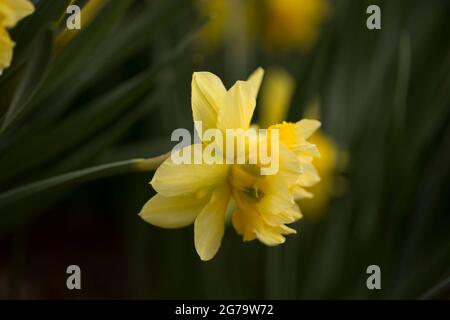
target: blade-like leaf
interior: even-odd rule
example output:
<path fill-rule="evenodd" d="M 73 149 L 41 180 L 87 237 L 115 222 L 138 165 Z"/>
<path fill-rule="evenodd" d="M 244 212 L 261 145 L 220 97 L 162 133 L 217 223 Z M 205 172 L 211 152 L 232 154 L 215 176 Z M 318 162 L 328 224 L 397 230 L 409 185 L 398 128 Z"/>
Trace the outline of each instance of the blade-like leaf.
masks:
<path fill-rule="evenodd" d="M 13 121 L 25 107 L 25 106 L 30 100 L 39 88 L 39 87 L 47 73 L 47 69 L 50 59 L 53 40 L 52 31 L 48 30 L 43 30 L 41 35 L 35 38 L 33 42 L 33 46 L 31 48 L 34 54 L 26 65 L 21 81 L 16 90 L 11 103 L 5 115 L 0 131 L 4 131 Z"/>
<path fill-rule="evenodd" d="M 0 87 L 5 82 L 10 81 L 10 78 L 19 67 L 25 62 L 28 57 L 33 55 L 35 53 L 30 48 L 36 35 L 40 33 L 41 30 L 47 28 L 52 25 L 55 27 L 59 24 L 62 18 L 65 14 L 66 8 L 75 0 L 60 0 L 56 1 L 52 0 L 42 0 L 37 3 L 34 13 L 27 17 L 16 26 L 11 32 L 12 39 L 18 44 L 14 49 L 14 58 L 12 66 L 6 70 L 0 79 Z"/>
<path fill-rule="evenodd" d="M 81 108 L 78 112 L 54 126 L 40 133 L 26 136 L 20 141 L 21 147 L 6 149 L 0 157 L 0 167 L 8 167 L 12 162 L 16 165 L 8 170 L 0 172 L 0 181 L 4 182 L 27 170 L 35 168 L 52 158 L 56 157 L 90 137 L 116 119 L 148 92 L 161 70 L 180 56 L 193 39 L 193 34 L 189 33 L 181 43 L 151 70 L 145 71 L 109 93 L 90 104 Z"/>

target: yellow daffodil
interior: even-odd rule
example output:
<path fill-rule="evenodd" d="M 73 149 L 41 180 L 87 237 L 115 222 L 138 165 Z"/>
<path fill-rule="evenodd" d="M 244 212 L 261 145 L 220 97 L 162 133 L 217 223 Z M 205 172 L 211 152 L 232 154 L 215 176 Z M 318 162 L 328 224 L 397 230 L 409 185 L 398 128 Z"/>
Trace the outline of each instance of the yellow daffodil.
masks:
<path fill-rule="evenodd" d="M 33 13 L 34 9 L 33 5 L 30 1 L 26 0 L 0 0 L 0 75 L 2 74 L 3 70 L 9 67 L 11 63 L 13 55 L 13 49 L 15 45 L 14 41 L 12 41 L 6 29 L 14 27 L 17 23 L 19 21 L 28 15 Z"/>
<path fill-rule="evenodd" d="M 194 241 L 196 250 L 202 260 L 211 260 L 219 249 L 225 228 L 226 212 L 234 204 L 232 223 L 237 232 L 243 236 L 244 241 L 258 239 L 267 245 L 276 245 L 285 242 L 284 235 L 296 232 L 285 225 L 301 219 L 301 212 L 294 200 L 306 193 L 304 187 L 312 185 L 319 180 L 312 163 L 312 158 L 319 155 L 317 148 L 307 140 L 320 125 L 318 121 L 305 119 L 295 123 L 283 123 L 269 127 L 266 136 L 258 137 L 257 141 L 259 148 L 265 140 L 273 147 L 272 132 L 279 132 L 279 143 L 276 151 L 279 161 L 279 170 L 273 175 L 262 175 L 260 170 L 263 164 L 246 162 L 241 164 L 224 162 L 219 164 L 176 164 L 172 158 L 167 159 L 156 171 L 151 183 L 157 194 L 146 203 L 139 214 L 148 223 L 165 228 L 180 228 L 194 223 Z M 207 72 L 197 72 L 192 75 L 192 108 L 194 122 L 202 121 L 204 128 L 223 131 L 229 129 L 248 129 L 256 106 L 256 99 L 263 76 L 263 69 L 257 69 L 247 81 L 238 81 L 227 91 L 219 77 Z M 204 140 L 201 144 L 186 146 L 182 151 L 190 151 L 195 148 L 206 148 L 212 143 Z"/>
<path fill-rule="evenodd" d="M 321 157 L 313 158 L 311 164 L 316 168 L 321 180 L 317 184 L 314 178 L 314 174 L 311 181 L 304 181 L 303 186 L 309 189 L 296 189 L 299 193 L 298 202 L 301 207 L 304 214 L 310 217 L 319 217 L 327 206 L 335 189 L 335 179 L 338 162 L 338 148 L 331 138 L 324 134 L 321 130 L 317 130 L 308 140 L 320 150 Z M 266 127 L 270 123 L 278 122 L 286 118 L 295 88 L 295 81 L 289 73 L 283 69 L 279 68 L 268 70 L 262 92 L 262 105 L 260 117 L 260 123 L 262 127 Z M 306 116 L 312 119 L 316 119 L 320 118 L 318 104 L 311 104 L 307 109 Z"/>

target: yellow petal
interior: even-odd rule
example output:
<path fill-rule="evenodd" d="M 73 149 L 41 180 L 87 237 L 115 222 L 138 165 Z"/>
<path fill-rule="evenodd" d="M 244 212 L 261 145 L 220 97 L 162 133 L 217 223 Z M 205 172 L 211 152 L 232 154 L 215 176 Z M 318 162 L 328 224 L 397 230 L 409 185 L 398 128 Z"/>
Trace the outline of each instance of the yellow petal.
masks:
<path fill-rule="evenodd" d="M 278 226 L 283 225 L 287 223 L 292 223 L 300 219 L 302 216 L 300 209 L 297 204 L 293 204 L 291 208 L 287 209 L 286 211 L 275 214 L 265 214 L 263 215 L 264 221 L 268 224 L 272 226 Z"/>
<path fill-rule="evenodd" d="M 313 194 L 312 193 L 305 190 L 305 189 L 298 185 L 293 185 L 290 191 L 296 201 L 299 200 L 305 199 L 309 199 L 313 198 Z"/>
<path fill-rule="evenodd" d="M 0 3 L 0 22 L 6 27 L 14 27 L 18 21 L 29 15 L 34 12 L 34 6 L 30 1 L 26 0 L 2 0 Z"/>
<path fill-rule="evenodd" d="M 296 221 L 302 218 L 303 216 L 302 212 L 301 212 L 300 208 L 296 202 L 291 208 L 286 211 L 286 214 L 290 216 L 294 221 Z"/>
<path fill-rule="evenodd" d="M 297 137 L 298 137 L 300 141 L 302 138 L 305 139 L 309 138 L 318 128 L 320 128 L 321 124 L 320 122 L 316 120 L 306 119 L 302 119 L 295 124 Z"/>
<path fill-rule="evenodd" d="M 170 156 L 156 171 L 151 182 L 152 187 L 159 193 L 167 197 L 173 196 L 192 195 L 197 197 L 201 197 L 211 191 L 226 180 L 230 166 L 223 164 L 177 164 L 172 161 Z M 191 150 L 192 146 L 189 146 L 182 149 L 183 152 Z"/>
<path fill-rule="evenodd" d="M 258 239 L 263 243 L 268 246 L 273 246 L 281 244 L 285 242 L 285 238 L 281 233 L 276 227 L 271 227 L 268 225 L 261 224 L 261 228 L 255 230 Z"/>
<path fill-rule="evenodd" d="M 265 178 L 263 189 L 264 195 L 259 202 L 255 205 L 261 214 L 276 214 L 287 210 L 294 204 L 294 200 L 291 194 L 290 194 L 288 186 L 281 175 L 272 175 L 263 177 Z"/>
<path fill-rule="evenodd" d="M 254 227 L 257 222 L 251 220 L 255 220 L 257 217 L 256 215 L 251 213 L 251 211 L 245 211 L 239 210 L 234 212 L 232 216 L 232 220 L 233 226 L 238 234 L 243 235 L 243 241 L 251 241 L 256 239 L 256 235 L 254 231 Z"/>
<path fill-rule="evenodd" d="M 290 228 L 283 224 L 275 226 L 272 226 L 262 221 L 255 230 L 258 239 L 265 244 L 269 246 L 272 246 L 284 243 L 286 238 L 282 235 L 294 234 L 297 233 L 295 229 Z"/>
<path fill-rule="evenodd" d="M 310 143 L 305 140 L 305 141 L 298 144 L 292 145 L 291 148 L 297 155 L 302 156 L 308 156 L 321 158 L 321 154 L 318 147 L 314 144 Z"/>
<path fill-rule="evenodd" d="M 220 129 L 236 129 L 240 128 L 244 129 L 248 129 L 252 118 L 256 103 L 256 96 L 253 89 L 253 85 L 247 81 L 237 81 L 231 89 L 226 94 L 224 100 L 224 104 L 222 108 L 219 112 L 217 127 Z"/>
<path fill-rule="evenodd" d="M 9 35 L 5 29 L 0 26 L 0 76 L 2 73 L 2 71 L 10 66 L 13 54 L 13 50 L 15 43 L 10 39 Z"/>
<path fill-rule="evenodd" d="M 194 72 L 192 79 L 192 108 L 194 121 L 202 121 L 203 129 L 204 130 L 217 127 L 217 119 L 219 111 L 222 106 L 224 98 L 226 94 L 226 90 L 221 80 L 214 74 L 207 72 Z"/>
<path fill-rule="evenodd" d="M 208 201 L 208 197 L 201 198 L 199 199 L 195 197 L 167 197 L 157 194 L 146 203 L 139 214 L 144 221 L 153 225 L 164 228 L 180 228 L 192 224 L 197 216 Z"/>
<path fill-rule="evenodd" d="M 303 187 L 308 187 L 312 186 L 320 181 L 320 177 L 316 169 L 312 163 L 312 159 L 309 157 L 299 157 L 299 158 L 303 172 L 302 173 L 299 177 L 296 183 Z"/>
<path fill-rule="evenodd" d="M 299 160 L 295 153 L 290 150 L 283 143 L 279 143 L 279 150 L 280 154 L 279 157 L 279 173 L 283 178 L 289 187 L 293 185 L 297 182 L 298 177 L 302 172 Z"/>
<path fill-rule="evenodd" d="M 255 97 L 256 100 L 261 84 L 264 74 L 264 69 L 260 67 L 254 71 L 250 76 L 248 79 L 248 81 L 250 84 L 252 88 L 253 92 L 253 94 Z"/>
<path fill-rule="evenodd" d="M 263 88 L 261 102 L 261 112 L 260 123 L 261 127 L 266 128 L 274 124 L 282 122 L 286 118 L 294 91 L 295 87 L 295 80 L 289 73 L 282 69 L 272 69 L 267 72 Z"/>
<path fill-rule="evenodd" d="M 230 191 L 227 184 L 224 185 L 216 189 L 213 193 L 210 200 L 197 217 L 194 224 L 195 242 L 195 248 L 202 261 L 206 261 L 212 259 L 215 255 L 220 247 L 222 238 L 224 233 L 225 221 L 225 216 L 230 197 Z"/>

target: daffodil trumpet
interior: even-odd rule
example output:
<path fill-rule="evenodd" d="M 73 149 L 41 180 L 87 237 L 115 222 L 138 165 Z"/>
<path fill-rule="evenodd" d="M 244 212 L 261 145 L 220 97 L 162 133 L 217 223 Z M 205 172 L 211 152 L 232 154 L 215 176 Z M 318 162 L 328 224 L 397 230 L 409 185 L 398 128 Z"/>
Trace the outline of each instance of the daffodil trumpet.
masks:
<path fill-rule="evenodd" d="M 210 72 L 194 72 L 192 80 L 192 111 L 198 142 L 187 146 L 181 145 L 156 171 L 151 182 L 152 186 L 157 193 L 143 207 L 140 213 L 142 219 L 153 225 L 165 228 L 178 228 L 194 224 L 194 242 L 196 251 L 202 260 L 211 260 L 219 250 L 225 230 L 225 223 L 227 212 L 232 210 L 231 219 L 234 229 L 242 236 L 244 241 L 258 240 L 267 245 L 272 246 L 284 243 L 286 235 L 297 232 L 286 225 L 301 219 L 302 215 L 296 200 L 313 195 L 306 190 L 320 180 L 312 162 L 314 157 L 320 156 L 319 149 L 307 140 L 320 126 L 320 121 L 304 119 L 296 123 L 285 122 L 270 126 L 264 131 L 249 130 L 256 103 L 256 99 L 263 76 L 263 69 L 259 68 L 245 81 L 237 81 L 228 91 L 219 78 Z M 270 174 L 263 174 L 263 168 L 270 168 L 274 162 L 276 170 Z M 180 139 L 181 130 L 174 137 Z"/>

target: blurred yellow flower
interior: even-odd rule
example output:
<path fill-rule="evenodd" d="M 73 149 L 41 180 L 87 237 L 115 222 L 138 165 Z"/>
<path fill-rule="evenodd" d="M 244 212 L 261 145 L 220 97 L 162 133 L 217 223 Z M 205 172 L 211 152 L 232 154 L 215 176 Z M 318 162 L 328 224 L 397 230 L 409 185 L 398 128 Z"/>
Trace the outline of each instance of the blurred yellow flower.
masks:
<path fill-rule="evenodd" d="M 266 10 L 267 20 L 265 24 L 265 35 L 268 45 L 275 48 L 289 49 L 294 48 L 309 49 L 315 42 L 318 37 L 321 26 L 328 16 L 329 12 L 329 5 L 327 0 L 266 0 Z"/>
<path fill-rule="evenodd" d="M 320 182 L 314 180 L 304 181 L 303 187 L 308 187 L 308 190 L 304 189 L 297 189 L 299 196 L 297 201 L 301 207 L 304 214 L 308 216 L 319 216 L 328 205 L 334 190 L 336 170 L 338 161 L 338 149 L 334 142 L 321 131 L 317 130 L 308 140 L 320 150 L 321 157 L 317 157 L 312 160 L 313 167 L 317 169 L 318 175 L 321 179 Z M 287 114 L 295 88 L 295 80 L 286 70 L 279 68 L 268 70 L 262 90 L 262 105 L 260 117 L 260 123 L 262 127 L 266 127 L 268 123 L 278 122 L 287 117 Z M 306 115 L 310 119 L 319 118 L 318 111 L 318 104 L 309 106 Z"/>
<path fill-rule="evenodd" d="M 0 75 L 2 74 L 3 70 L 9 67 L 11 63 L 13 55 L 13 50 L 15 43 L 11 39 L 6 29 L 7 28 L 11 28 L 15 26 L 19 20 L 34 12 L 34 8 L 32 3 L 27 0 L 0 0 Z"/>
<path fill-rule="evenodd" d="M 330 8 L 328 0 L 266 0 L 262 1 L 244 0 L 197 0 L 197 6 L 200 16 L 207 17 L 211 19 L 202 31 L 202 42 L 208 48 L 216 48 L 228 38 L 233 41 L 237 38 L 242 38 L 242 33 L 246 33 L 243 38 L 248 39 L 260 35 L 270 48 L 281 49 L 309 49 L 315 42 L 318 37 L 322 25 L 329 15 Z"/>
<path fill-rule="evenodd" d="M 172 158 L 167 159 L 156 171 L 151 183 L 157 194 L 146 203 L 139 214 L 148 223 L 165 228 L 180 228 L 194 223 L 194 241 L 196 250 L 202 260 L 211 260 L 219 249 L 224 232 L 227 209 L 234 204 L 235 208 L 232 214 L 233 225 L 237 232 L 243 236 L 244 241 L 258 239 L 267 245 L 276 245 L 285 242 L 284 235 L 296 232 L 285 225 L 301 218 L 300 209 L 294 201 L 305 185 L 311 185 L 320 180 L 312 164 L 312 158 L 319 155 L 318 149 L 307 140 L 320 125 L 317 120 L 302 120 L 296 123 L 284 123 L 270 127 L 266 136 L 271 138 L 270 130 L 279 130 L 279 149 L 275 151 L 279 154 L 279 171 L 272 175 L 262 175 L 260 171 L 262 163 L 226 164 L 175 164 Z M 245 81 L 238 81 L 227 91 L 219 78 L 212 73 L 204 72 L 194 72 L 192 82 L 192 108 L 194 121 L 202 121 L 204 128 L 216 128 L 220 130 L 249 128 L 256 104 L 256 99 L 264 72 L 260 67 Z M 191 145 L 182 150 L 191 151 L 196 145 Z M 201 148 L 208 146 L 207 141 L 203 141 Z"/>

